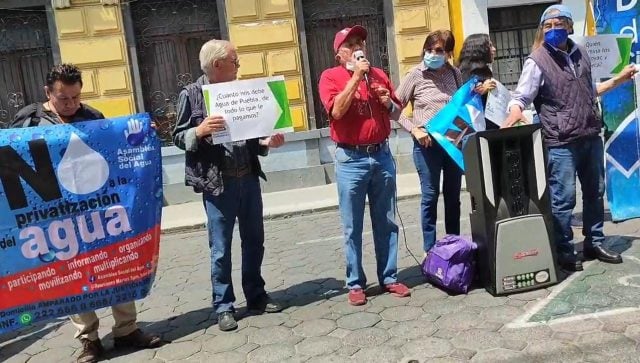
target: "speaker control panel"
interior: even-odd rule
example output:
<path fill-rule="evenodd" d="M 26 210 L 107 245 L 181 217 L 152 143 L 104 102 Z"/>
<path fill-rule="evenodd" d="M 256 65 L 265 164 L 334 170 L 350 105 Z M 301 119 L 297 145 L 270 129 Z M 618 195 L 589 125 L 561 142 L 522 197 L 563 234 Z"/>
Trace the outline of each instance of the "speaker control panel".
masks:
<path fill-rule="evenodd" d="M 503 277 L 502 282 L 503 288 L 505 291 L 512 290 L 524 289 L 549 282 L 550 276 L 549 269 L 539 271 L 522 273 L 521 274 Z"/>

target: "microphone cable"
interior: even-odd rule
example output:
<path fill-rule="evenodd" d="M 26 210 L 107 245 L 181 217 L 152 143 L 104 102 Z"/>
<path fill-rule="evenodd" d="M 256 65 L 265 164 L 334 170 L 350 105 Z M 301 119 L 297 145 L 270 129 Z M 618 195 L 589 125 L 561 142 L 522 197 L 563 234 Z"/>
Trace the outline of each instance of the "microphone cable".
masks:
<path fill-rule="evenodd" d="M 402 237 L 404 241 L 405 248 L 409 254 L 414 260 L 417 266 L 421 267 L 422 265 L 413 253 L 409 247 L 404 224 L 400 211 L 399 212 L 398 200 L 397 165 L 394 154 L 390 151 L 392 162 L 394 167 L 395 175 L 394 202 L 394 208 L 399 221 L 402 232 Z M 366 59 L 363 50 L 356 50 L 353 54 L 357 61 L 362 59 Z M 370 84 L 367 72 L 364 75 L 364 79 L 367 85 L 367 94 L 370 95 Z M 367 99 L 367 103 L 370 113 L 370 117 L 373 117 L 373 114 L 370 102 L 370 98 L 368 95 Z"/>
<path fill-rule="evenodd" d="M 414 260 L 418 267 L 422 268 L 422 264 L 413 253 L 410 248 L 408 244 L 407 236 L 406 235 L 406 231 L 401 214 L 399 210 L 398 203 L 398 196 L 397 171 L 397 165 L 394 154 L 391 152 L 391 156 L 395 171 L 396 171 L 396 183 L 394 193 L 395 193 L 394 198 L 395 210 L 399 220 L 402 232 L 402 236 L 404 241 L 405 249 Z"/>

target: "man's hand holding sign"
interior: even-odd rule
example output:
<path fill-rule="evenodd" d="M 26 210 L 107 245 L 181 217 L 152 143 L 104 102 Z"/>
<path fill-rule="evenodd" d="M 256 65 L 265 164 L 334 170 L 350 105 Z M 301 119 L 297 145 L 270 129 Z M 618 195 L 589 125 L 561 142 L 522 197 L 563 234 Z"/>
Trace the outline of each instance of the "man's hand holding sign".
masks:
<path fill-rule="evenodd" d="M 226 129 L 226 123 L 223 115 L 212 115 L 204 119 L 200 125 L 196 127 L 196 135 L 199 139 L 205 136 L 211 135 L 211 134 L 223 131 Z"/>
<path fill-rule="evenodd" d="M 196 129 L 196 136 L 200 138 L 207 135 L 212 134 L 213 144 L 217 144 L 264 137 L 268 137 L 277 132 L 289 132 L 293 131 L 291 115 L 283 76 L 216 83 L 211 83 L 202 87 L 208 116 L 203 121 Z M 277 141 L 271 145 L 278 145 Z"/>

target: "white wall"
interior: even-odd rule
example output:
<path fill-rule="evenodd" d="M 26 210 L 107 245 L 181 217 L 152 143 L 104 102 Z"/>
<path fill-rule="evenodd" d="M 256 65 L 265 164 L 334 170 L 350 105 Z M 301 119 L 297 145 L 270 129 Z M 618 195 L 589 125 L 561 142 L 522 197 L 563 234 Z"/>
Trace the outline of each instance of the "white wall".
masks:
<path fill-rule="evenodd" d="M 586 5 L 584 0 L 563 0 L 562 3 L 570 8 L 572 12 L 574 23 L 574 34 L 579 35 L 585 35 L 586 13 Z"/>
<path fill-rule="evenodd" d="M 469 35 L 477 33 L 489 33 L 488 16 L 487 7 L 488 9 L 488 0 L 461 0 L 463 32 L 465 38 Z"/>
<path fill-rule="evenodd" d="M 491 8 L 513 6 L 523 5 L 523 0 L 461 0 L 463 32 L 465 37 L 475 33 L 489 33 L 489 22 L 487 9 Z M 584 0 L 563 0 L 562 3 L 568 6 L 572 11 L 574 19 L 574 26 L 575 34 L 580 35 L 584 35 L 586 8 Z M 531 0 L 526 3 L 528 5 L 549 2 L 549 0 Z"/>

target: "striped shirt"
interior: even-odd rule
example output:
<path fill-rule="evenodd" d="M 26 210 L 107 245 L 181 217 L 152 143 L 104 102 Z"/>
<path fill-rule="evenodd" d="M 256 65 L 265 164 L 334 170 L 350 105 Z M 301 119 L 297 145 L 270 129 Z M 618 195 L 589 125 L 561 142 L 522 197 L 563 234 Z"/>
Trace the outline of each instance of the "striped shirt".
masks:
<path fill-rule="evenodd" d="M 403 109 L 410 102 L 413 108 L 413 117 L 408 117 L 402 114 L 397 121 L 405 130 L 410 131 L 416 126 L 420 126 L 429 121 L 450 101 L 453 95 L 462 83 L 460 70 L 448 64 L 437 70 L 427 69 L 422 62 L 419 65 L 411 69 L 407 74 L 396 91 L 396 95 Z"/>

